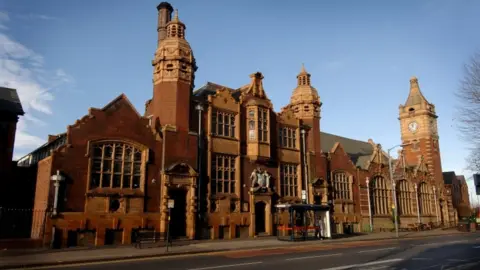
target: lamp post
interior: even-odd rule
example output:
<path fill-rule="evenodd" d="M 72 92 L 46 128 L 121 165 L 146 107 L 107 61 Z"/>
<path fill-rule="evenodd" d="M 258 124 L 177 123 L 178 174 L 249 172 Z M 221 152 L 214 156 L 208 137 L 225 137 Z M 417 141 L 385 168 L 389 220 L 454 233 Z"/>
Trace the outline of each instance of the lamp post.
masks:
<path fill-rule="evenodd" d="M 393 175 L 392 161 L 391 158 L 390 151 L 397 147 L 403 147 L 411 144 L 410 143 L 406 144 L 400 144 L 390 148 L 387 152 L 388 154 L 389 170 L 390 176 L 392 183 L 392 188 L 394 204 L 394 222 L 396 234 L 397 239 L 399 237 L 398 220 L 398 214 L 397 216 L 398 210 L 398 206 L 396 192 L 396 188 L 395 181 Z"/>
<path fill-rule="evenodd" d="M 203 172 L 202 167 L 203 148 L 202 139 L 202 113 L 204 109 L 203 105 L 199 102 L 195 107 L 198 112 L 198 122 L 197 153 L 197 168 L 198 172 L 197 191 L 197 203 L 198 221 L 198 225 L 200 228 L 197 228 L 199 238 L 201 238 L 202 230 L 201 226 L 203 221 L 202 216 L 202 209 L 201 205 L 202 199 L 201 200 L 202 188 L 202 180 L 201 182 Z"/>
<path fill-rule="evenodd" d="M 368 201 L 369 219 L 370 228 L 370 232 L 373 232 L 373 222 L 372 217 L 371 202 L 370 193 L 369 178 L 367 177 L 366 176 L 367 193 Z"/>
<path fill-rule="evenodd" d="M 433 188 L 434 198 L 435 208 L 437 219 L 437 227 L 440 223 L 438 210 L 437 199 L 436 192 L 436 188 L 434 185 Z"/>
<path fill-rule="evenodd" d="M 417 209 L 417 223 L 420 224 L 421 222 L 420 215 L 420 211 L 418 195 L 418 187 L 417 183 L 414 184 L 415 192 L 416 201 Z"/>
<path fill-rule="evenodd" d="M 304 160 L 304 179 L 305 177 L 304 183 L 305 185 L 303 190 L 302 191 L 302 199 L 306 204 L 310 203 L 308 201 L 308 173 L 307 162 L 306 143 L 305 144 L 306 136 L 306 132 L 305 128 L 302 128 L 301 131 L 302 140 L 302 144 Z"/>
<path fill-rule="evenodd" d="M 60 174 L 59 170 L 57 170 L 56 174 L 51 176 L 50 180 L 54 182 L 55 191 L 54 196 L 54 202 L 52 215 L 55 216 L 57 215 L 58 200 L 59 192 L 60 182 L 64 181 L 65 178 L 61 175 Z"/>

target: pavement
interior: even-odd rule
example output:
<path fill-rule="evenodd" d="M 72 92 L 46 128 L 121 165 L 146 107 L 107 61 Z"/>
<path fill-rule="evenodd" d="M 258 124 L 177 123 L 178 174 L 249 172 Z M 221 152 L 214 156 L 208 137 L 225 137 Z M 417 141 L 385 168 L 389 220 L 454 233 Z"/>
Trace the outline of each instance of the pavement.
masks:
<path fill-rule="evenodd" d="M 378 233 L 333 240 L 298 242 L 293 243 L 281 241 L 273 238 L 250 240 L 240 240 L 206 241 L 183 246 L 174 246 L 168 253 L 165 248 L 154 248 L 138 249 L 131 247 L 124 247 L 83 250 L 46 252 L 17 255 L 10 255 L 0 252 L 0 269 L 19 269 L 23 268 L 38 269 L 136 269 L 169 269 L 188 269 L 192 270 L 229 268 L 248 269 L 272 268 L 285 269 L 293 269 L 296 263 L 302 262 L 302 268 L 309 269 L 350 269 L 354 265 L 369 263 L 375 263 L 367 267 L 384 267 L 379 269 L 386 269 L 392 265 L 406 264 L 405 269 L 420 269 L 409 266 L 413 261 L 409 258 L 413 256 L 427 257 L 436 262 L 443 258 L 449 258 L 450 254 L 459 254 L 451 258 L 461 260 L 473 259 L 472 251 L 480 251 L 472 246 L 480 246 L 480 233 L 462 233 L 455 230 L 436 230 L 432 231 L 409 233 L 400 233 L 400 238 L 396 239 L 392 233 Z M 430 251 L 443 241 L 451 244 L 446 246 L 439 246 L 437 251 Z M 404 252 L 397 256 L 389 257 L 390 252 Z M 415 264 L 427 263 L 427 260 L 421 261 L 414 260 Z M 346 263 L 349 268 L 337 268 Z M 379 259 L 375 255 L 382 255 Z"/>

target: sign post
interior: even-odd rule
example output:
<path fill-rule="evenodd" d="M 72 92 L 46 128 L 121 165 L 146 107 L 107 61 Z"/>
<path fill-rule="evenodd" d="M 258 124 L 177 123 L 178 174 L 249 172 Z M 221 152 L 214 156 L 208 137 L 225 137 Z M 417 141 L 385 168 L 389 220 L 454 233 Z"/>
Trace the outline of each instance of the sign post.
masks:
<path fill-rule="evenodd" d="M 171 213 L 171 209 L 175 208 L 174 207 L 174 201 L 173 199 L 169 199 L 167 203 L 168 211 L 168 215 L 167 232 L 167 237 L 166 250 L 168 253 L 169 249 L 169 244 L 171 244 L 170 231 L 170 227 Z"/>

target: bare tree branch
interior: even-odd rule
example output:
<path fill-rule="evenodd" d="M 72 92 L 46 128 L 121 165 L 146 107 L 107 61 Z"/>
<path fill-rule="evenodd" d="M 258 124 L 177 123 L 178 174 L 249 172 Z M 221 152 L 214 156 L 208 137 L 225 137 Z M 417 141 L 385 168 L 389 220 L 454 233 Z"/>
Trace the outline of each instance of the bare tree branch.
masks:
<path fill-rule="evenodd" d="M 480 171 L 480 52 L 477 52 L 464 67 L 464 76 L 461 82 L 458 92 L 456 92 L 456 96 L 459 102 L 458 111 L 458 117 L 457 122 L 461 137 L 471 146 L 470 150 L 470 154 L 467 160 L 468 169 L 475 171 Z"/>

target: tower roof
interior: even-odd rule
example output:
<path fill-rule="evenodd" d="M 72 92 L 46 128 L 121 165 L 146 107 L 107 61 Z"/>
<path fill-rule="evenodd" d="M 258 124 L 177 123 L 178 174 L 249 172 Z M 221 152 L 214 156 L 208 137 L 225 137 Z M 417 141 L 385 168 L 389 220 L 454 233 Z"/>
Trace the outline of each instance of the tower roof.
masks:
<path fill-rule="evenodd" d="M 178 13 L 178 9 L 175 9 L 174 18 L 170 21 L 167 24 L 167 38 L 176 38 L 185 39 L 185 31 L 186 27 L 184 23 L 179 20 Z"/>
<path fill-rule="evenodd" d="M 405 106 L 412 106 L 424 104 L 429 104 L 429 103 L 424 96 L 421 91 L 419 85 L 417 77 L 413 76 L 410 80 L 410 90 L 409 95 L 405 104 Z"/>
<path fill-rule="evenodd" d="M 292 94 L 290 102 L 293 106 L 295 104 L 308 103 L 320 103 L 320 98 L 316 89 L 313 86 L 312 88 L 310 79 L 311 75 L 307 72 L 303 64 L 300 72 L 297 76 L 297 86 L 294 90 Z"/>

